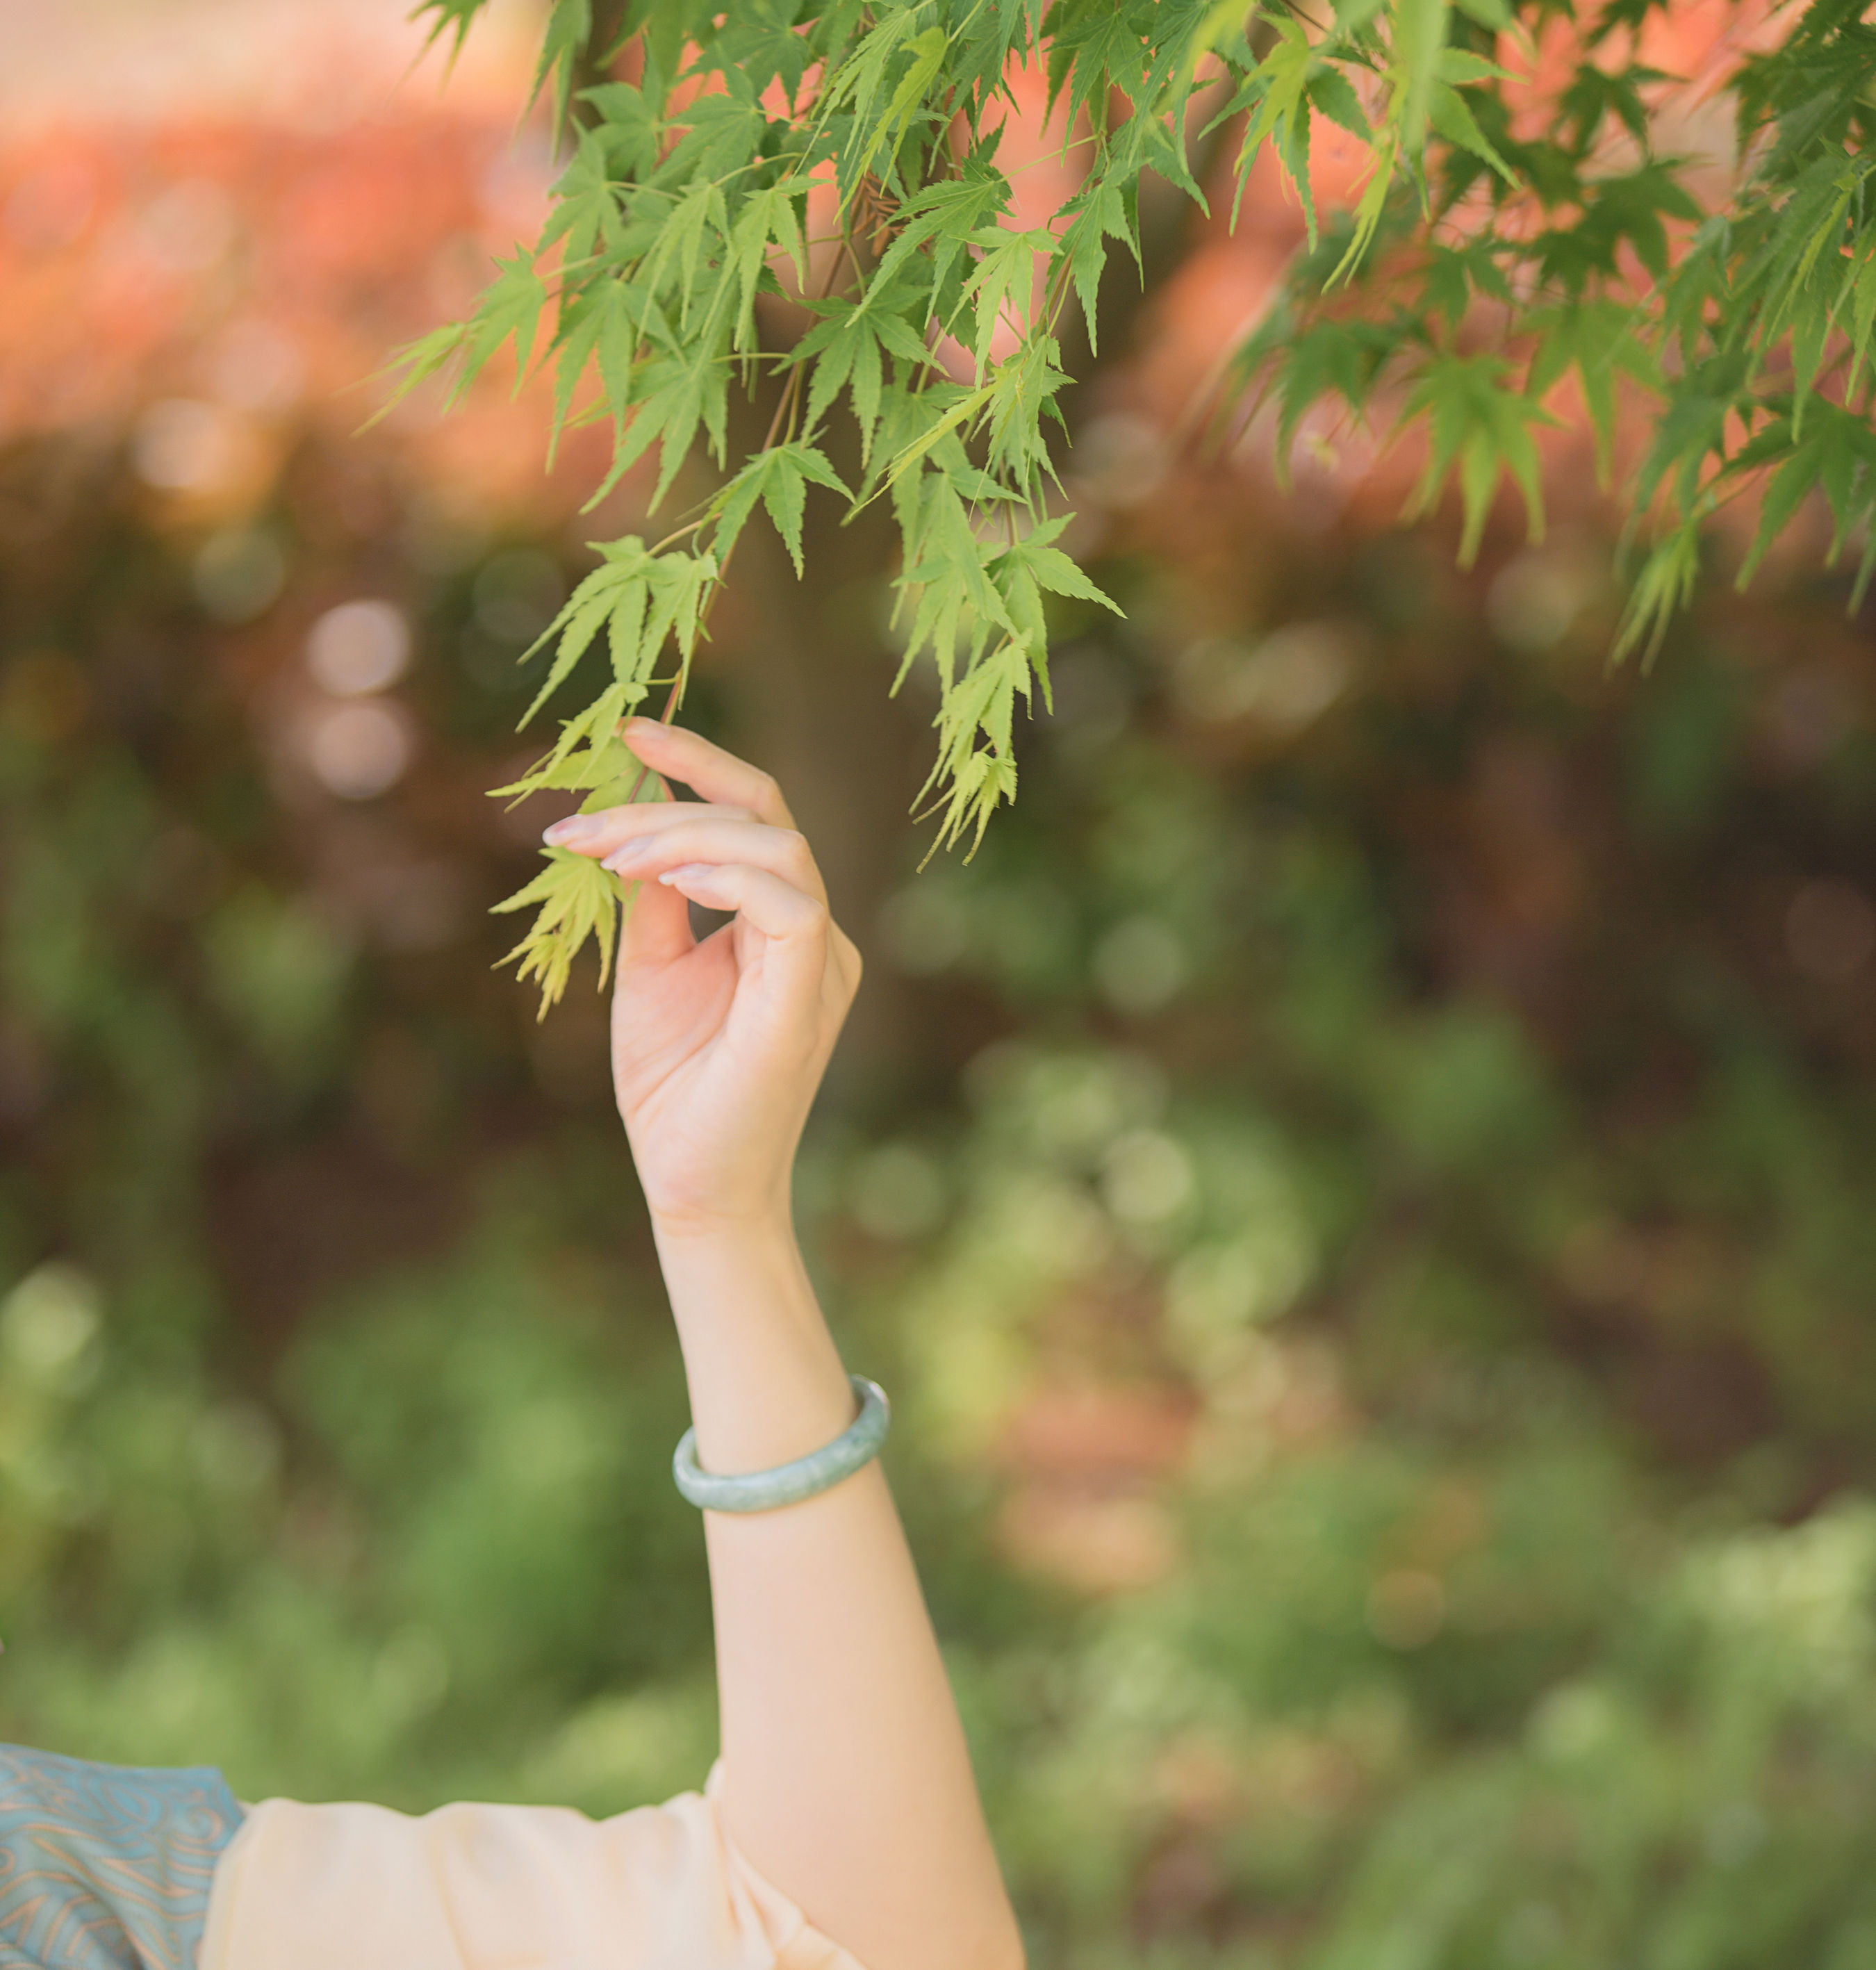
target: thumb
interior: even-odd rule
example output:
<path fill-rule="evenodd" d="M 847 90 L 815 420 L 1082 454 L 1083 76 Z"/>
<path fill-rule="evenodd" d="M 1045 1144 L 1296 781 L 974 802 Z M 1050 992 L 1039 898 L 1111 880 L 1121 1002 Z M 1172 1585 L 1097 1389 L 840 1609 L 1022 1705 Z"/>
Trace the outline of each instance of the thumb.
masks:
<path fill-rule="evenodd" d="M 629 885 L 623 909 L 615 990 L 622 989 L 628 969 L 668 964 L 684 957 L 695 945 L 687 901 L 680 893 L 655 881 L 639 881 Z"/>

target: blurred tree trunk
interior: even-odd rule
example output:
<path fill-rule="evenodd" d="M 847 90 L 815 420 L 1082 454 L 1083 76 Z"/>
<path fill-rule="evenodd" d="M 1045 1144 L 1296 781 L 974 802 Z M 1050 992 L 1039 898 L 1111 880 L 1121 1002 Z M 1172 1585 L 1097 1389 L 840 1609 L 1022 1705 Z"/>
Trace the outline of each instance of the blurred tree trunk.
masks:
<path fill-rule="evenodd" d="M 867 977 L 829 1075 L 830 1097 L 839 1108 L 873 1110 L 891 1099 L 883 1076 L 905 1058 L 906 992 L 880 949 L 875 926 L 912 845 L 909 809 L 925 776 L 931 739 L 919 699 L 889 695 L 896 663 L 882 633 L 897 538 L 889 503 L 881 499 L 844 528 L 837 495 L 811 489 L 803 540 L 808 576 L 798 581 L 782 545 L 760 515 L 740 536 L 731 580 L 733 629 L 706 649 L 703 660 L 710 683 L 723 692 L 729 723 L 724 741 L 775 774 L 821 863 L 835 916 L 863 949 Z M 782 379 L 769 376 L 759 382 L 753 398 L 732 390 L 729 453 L 738 457 L 761 443 L 781 393 Z M 848 484 L 859 481 L 857 437 L 848 424 L 829 433 L 824 448 Z"/>

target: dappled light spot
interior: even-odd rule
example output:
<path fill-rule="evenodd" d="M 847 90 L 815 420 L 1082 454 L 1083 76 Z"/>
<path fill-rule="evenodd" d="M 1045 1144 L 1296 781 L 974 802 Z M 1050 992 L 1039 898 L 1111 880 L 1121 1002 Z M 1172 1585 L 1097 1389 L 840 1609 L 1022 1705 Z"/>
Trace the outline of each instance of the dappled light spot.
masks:
<path fill-rule="evenodd" d="M 1172 454 L 1166 433 L 1155 422 L 1129 411 L 1114 411 L 1097 417 L 1078 431 L 1066 457 L 1075 496 L 1095 504 L 1125 510 L 1149 502 L 1167 478 Z"/>
<path fill-rule="evenodd" d="M 1513 556 L 1493 578 L 1487 595 L 1487 618 L 1495 634 L 1508 648 L 1521 652 L 1539 652 L 1552 649 L 1565 638 L 1608 581 L 1605 571 L 1588 554 L 1565 543 L 1526 549 Z"/>
<path fill-rule="evenodd" d="M 236 408 L 262 415 L 278 414 L 291 408 L 300 400 L 306 383 L 307 362 L 297 339 L 286 329 L 261 317 L 248 317 L 235 321 L 207 345 L 202 361 L 204 379 L 214 397 Z"/>
<path fill-rule="evenodd" d="M 1752 1858 L 1764 1846 L 1770 1830 L 1766 1814 L 1757 1804 L 1746 1799 L 1724 1801 L 1709 1815 L 1703 1832 L 1703 1843 L 1708 1856 L 1721 1868 L 1736 1868 Z"/>
<path fill-rule="evenodd" d="M 197 399 L 171 397 L 153 402 L 136 421 L 132 453 L 137 472 L 148 484 L 161 491 L 209 493 L 242 476 L 248 453 L 245 431 L 239 420 L 223 406 Z"/>
<path fill-rule="evenodd" d="M 263 612 L 279 595 L 287 574 L 285 552 L 273 535 L 262 529 L 239 528 L 223 530 L 210 535 L 197 550 L 191 564 L 192 582 L 197 599 L 208 613 L 223 623 L 237 624 L 250 621 Z"/>
<path fill-rule="evenodd" d="M 102 1322 L 102 1299 L 98 1286 L 89 1273 L 67 1260 L 47 1260 L 15 1285 L 0 1305 L 0 1353 L 17 1372 L 34 1380 L 69 1386 L 95 1371 Z"/>
<path fill-rule="evenodd" d="M 1182 652 L 1176 674 L 1179 701 L 1188 715 L 1207 723 L 1244 720 L 1285 738 L 1302 731 L 1328 710 L 1353 681 L 1357 635 L 1347 626 L 1327 620 L 1286 624 L 1253 644 L 1228 637 L 1200 639 Z"/>
<path fill-rule="evenodd" d="M 1197 1177 L 1190 1153 L 1178 1140 L 1159 1131 L 1140 1130 L 1123 1136 L 1114 1144 L 1104 1162 L 1101 1178 L 1104 1198 L 1117 1217 L 1133 1224 L 1156 1224 L 1176 1215 L 1193 1200 Z"/>
<path fill-rule="evenodd" d="M 1147 1015 L 1164 1007 L 1176 996 L 1189 974 L 1189 960 L 1178 933 L 1162 918 L 1148 915 L 1126 918 L 1106 931 L 1094 948 L 1092 971 L 1101 994 L 1117 1012 L 1132 1016 Z"/>
<path fill-rule="evenodd" d="M 1210 1360 L 1202 1392 L 1205 1406 L 1195 1446 L 1195 1458 L 1219 1470 L 1244 1474 L 1260 1468 L 1276 1455 L 1329 1442 L 1354 1422 L 1334 1355 L 1312 1341 L 1285 1341 L 1254 1331 Z"/>
<path fill-rule="evenodd" d="M 1500 1933 L 1504 1951 L 1515 1965 L 1536 1965 L 1554 1960 L 1566 1936 L 1564 1924 L 1556 1910 L 1548 1903 L 1531 1900 L 1520 1903 L 1507 1916 Z"/>
<path fill-rule="evenodd" d="M 1590 1679 L 1568 1681 L 1546 1694 L 1533 1709 L 1526 1732 L 1533 1751 L 1543 1761 L 1563 1766 L 1584 1764 L 1605 1754 L 1621 1743 L 1632 1721 L 1614 1692 L 1605 1685 Z"/>
<path fill-rule="evenodd" d="M 346 800 L 366 800 L 383 795 L 403 775 L 411 756 L 411 741 L 405 721 L 390 706 L 376 701 L 338 704 L 312 709 L 306 716 L 302 732 L 305 758 L 318 780 L 330 792 Z"/>
<path fill-rule="evenodd" d="M 382 691 L 403 675 L 411 655 L 411 634 L 406 618 L 395 605 L 379 599 L 350 601 L 326 611 L 314 624 L 306 639 L 305 654 L 307 670 L 321 688 L 337 696 L 359 695 Z"/>
<path fill-rule="evenodd" d="M 1239 1341 L 1247 1331 L 1289 1310 L 1307 1282 L 1313 1267 L 1312 1240 L 1292 1204 L 1287 1211 L 1279 1205 L 1259 1214 L 1230 1240 L 1195 1246 L 1178 1260 L 1168 1273 L 1165 1296 L 1165 1312 L 1169 1341 L 1198 1372 L 1237 1357 Z"/>
<path fill-rule="evenodd" d="M 594 1698 L 574 1711 L 527 1761 L 520 1776 L 528 1796 L 554 1803 L 576 1799 L 596 1816 L 662 1799 L 697 1783 L 697 1773 L 707 1770 L 719 1744 L 714 1682 L 707 1676 L 665 1682 Z"/>
<path fill-rule="evenodd" d="M 1245 1806 L 1246 1773 L 1240 1758 L 1208 1734 L 1196 1731 L 1175 1737 L 1159 1750 L 1153 1763 L 1149 1780 L 1152 1790 L 1182 1822 L 1195 1826 L 1221 1825 L 1236 1818 Z"/>

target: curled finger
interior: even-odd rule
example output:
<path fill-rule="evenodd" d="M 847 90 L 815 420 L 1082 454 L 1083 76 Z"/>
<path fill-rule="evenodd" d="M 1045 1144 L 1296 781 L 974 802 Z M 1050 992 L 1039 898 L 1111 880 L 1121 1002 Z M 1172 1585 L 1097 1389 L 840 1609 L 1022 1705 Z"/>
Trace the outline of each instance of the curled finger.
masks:
<path fill-rule="evenodd" d="M 744 863 L 764 869 L 824 905 L 827 896 L 821 874 L 803 837 L 798 832 L 751 821 L 720 818 L 720 810 L 691 807 L 688 818 L 658 830 L 642 831 L 623 842 L 601 865 L 626 879 L 648 879 L 681 866 L 698 863 Z"/>
<path fill-rule="evenodd" d="M 664 872 L 650 887 L 665 886 L 708 908 L 736 912 L 738 922 L 751 926 L 763 939 L 759 964 L 744 969 L 739 980 L 732 1022 L 769 1028 L 777 1018 L 804 1039 L 812 1035 L 822 1014 L 828 964 L 828 914 L 824 905 L 769 870 L 746 863 L 687 863 Z"/>
<path fill-rule="evenodd" d="M 633 803 L 564 817 L 542 830 L 544 843 L 602 859 L 636 837 L 684 824 L 701 816 L 748 822 L 756 820 L 753 812 L 746 808 L 708 806 L 694 802 Z"/>
<path fill-rule="evenodd" d="M 623 721 L 619 734 L 629 750 L 655 772 L 690 785 L 707 803 L 745 808 L 771 826 L 793 827 L 792 818 L 772 775 L 687 729 L 641 717 Z"/>

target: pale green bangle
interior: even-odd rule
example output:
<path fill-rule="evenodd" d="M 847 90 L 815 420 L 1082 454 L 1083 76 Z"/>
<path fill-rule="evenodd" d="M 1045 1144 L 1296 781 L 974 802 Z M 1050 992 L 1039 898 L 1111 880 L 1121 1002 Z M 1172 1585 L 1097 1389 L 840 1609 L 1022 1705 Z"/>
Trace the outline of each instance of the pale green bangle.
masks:
<path fill-rule="evenodd" d="M 849 1379 L 862 1406 L 855 1420 L 843 1434 L 816 1451 L 771 1468 L 736 1475 L 704 1473 L 696 1461 L 694 1426 L 686 1430 L 676 1448 L 671 1467 L 676 1486 L 688 1501 L 701 1508 L 727 1513 L 755 1513 L 792 1504 L 827 1490 L 860 1469 L 877 1454 L 887 1436 L 890 1420 L 889 1403 L 880 1386 L 863 1377 L 853 1373 Z"/>

